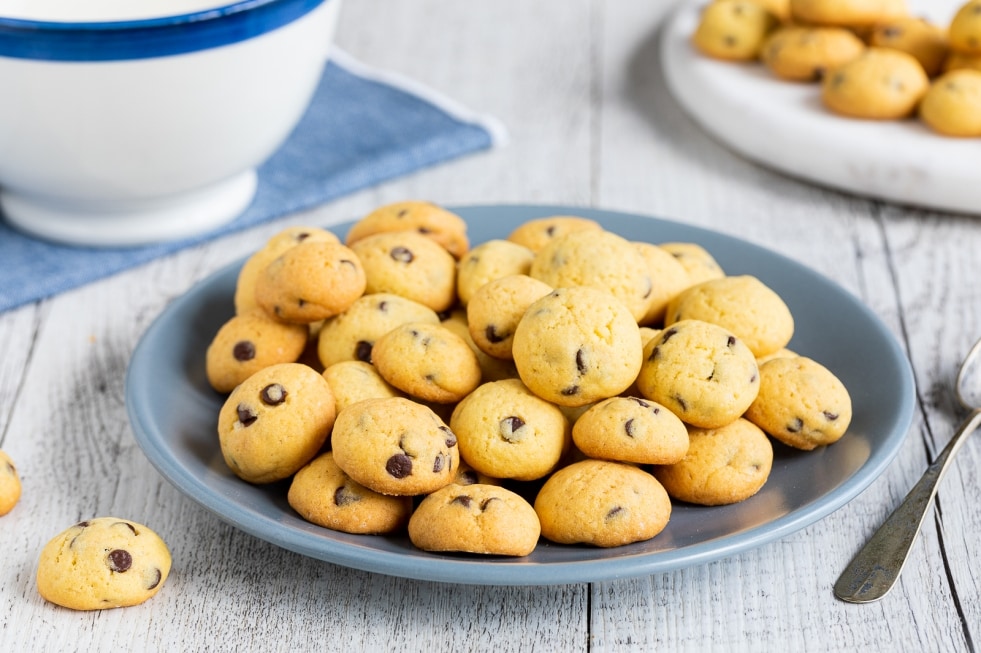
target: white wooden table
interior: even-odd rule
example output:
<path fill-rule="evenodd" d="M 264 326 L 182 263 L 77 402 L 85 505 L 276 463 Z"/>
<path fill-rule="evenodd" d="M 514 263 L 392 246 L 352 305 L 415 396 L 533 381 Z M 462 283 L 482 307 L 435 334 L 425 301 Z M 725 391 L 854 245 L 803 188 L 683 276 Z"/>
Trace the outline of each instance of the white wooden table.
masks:
<path fill-rule="evenodd" d="M 809 185 L 744 160 L 718 144 L 687 117 L 667 91 L 658 59 L 658 28 L 673 4 L 665 0 L 495 0 L 491 2 L 346 0 L 338 43 L 366 63 L 401 72 L 502 120 L 510 130 L 510 145 L 413 175 L 297 215 L 166 258 L 71 292 L 0 315 L 0 446 L 14 457 L 23 475 L 23 501 L 0 522 L 0 650 L 345 650 L 558 650 L 829 651 L 846 650 L 979 651 L 981 641 L 981 437 L 967 443 L 946 479 L 898 586 L 881 602 L 860 606 L 839 602 L 830 589 L 839 572 L 948 440 L 961 416 L 953 398 L 951 382 L 960 359 L 981 332 L 981 218 L 901 208 Z M 539 587 L 472 587 L 406 580 L 335 566 L 285 551 L 227 525 L 182 495 L 155 471 L 135 442 L 125 413 L 123 380 L 129 357 L 143 331 L 169 302 L 225 263 L 244 256 L 288 223 L 331 224 L 358 217 L 378 204 L 419 197 L 447 204 L 518 202 L 592 206 L 655 215 L 730 233 L 796 258 L 856 294 L 881 317 L 910 356 L 919 392 L 910 434 L 890 467 L 861 495 L 823 520 L 781 540 L 715 563 L 653 576 L 612 582 Z M 33 580 L 38 552 L 48 539 L 68 525 L 96 514 L 143 519 L 169 542 L 175 571 L 155 599 L 132 608 L 85 613 L 60 609 L 40 599 Z"/>

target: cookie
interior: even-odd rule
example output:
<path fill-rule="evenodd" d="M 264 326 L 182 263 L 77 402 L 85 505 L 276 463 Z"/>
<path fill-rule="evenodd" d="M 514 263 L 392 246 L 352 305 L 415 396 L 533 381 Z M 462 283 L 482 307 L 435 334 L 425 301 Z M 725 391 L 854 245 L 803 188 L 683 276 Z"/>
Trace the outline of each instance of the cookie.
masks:
<path fill-rule="evenodd" d="M 438 325 L 440 319 L 436 312 L 427 306 L 396 294 L 380 292 L 367 294 L 360 297 L 345 311 L 325 321 L 318 332 L 317 341 L 317 353 L 320 363 L 326 368 L 338 362 L 355 360 L 371 362 L 374 343 L 383 335 L 397 326 L 410 322 L 426 322 Z"/>
<path fill-rule="evenodd" d="M 682 460 L 688 448 L 688 434 L 684 423 L 670 410 L 651 401 L 635 397 L 613 397 L 594 405 L 577 419 L 572 430 L 573 441 L 578 449 L 590 458 L 645 464 L 669 464 Z"/>
<path fill-rule="evenodd" d="M 694 284 L 711 279 L 720 278 L 726 275 L 722 267 L 711 253 L 703 247 L 695 243 L 681 242 L 668 242 L 658 244 L 659 247 L 675 257 L 688 273 L 690 283 Z"/>
<path fill-rule="evenodd" d="M 905 118 L 911 115 L 928 88 L 929 80 L 920 63 L 910 54 L 888 48 L 868 47 L 856 58 L 830 71 L 823 79 L 821 89 L 821 100 L 824 106 L 835 113 L 847 117 L 877 120 L 889 120 Z"/>
<path fill-rule="evenodd" d="M 703 9 L 697 26 L 692 37 L 692 43 L 701 53 L 718 59 L 738 61 L 751 61 L 757 58 L 763 43 L 768 34 L 779 25 L 779 18 L 761 5 L 749 0 L 717 0 Z"/>
<path fill-rule="evenodd" d="M 228 393 L 254 373 L 270 365 L 296 362 L 304 352 L 307 345 L 309 331 L 306 325 L 279 322 L 271 318 L 261 309 L 255 308 L 250 311 L 232 317 L 220 327 L 206 350 L 205 362 L 206 374 L 211 387 L 220 393 Z"/>
<path fill-rule="evenodd" d="M 757 278 L 750 275 L 737 275 L 703 282 L 687 289 L 675 297 L 668 305 L 664 322 L 666 327 L 681 320 L 692 319 L 712 323 L 721 326 L 742 340 L 755 357 L 765 356 L 786 346 L 793 336 L 794 322 L 791 312 L 780 296 Z"/>
<path fill-rule="evenodd" d="M 366 293 L 390 293 L 402 296 L 427 306 L 438 313 L 450 308 L 456 300 L 456 261 L 449 252 L 426 236 L 413 231 L 399 231 L 374 234 L 355 241 L 351 247 L 363 264 L 367 278 Z"/>
<path fill-rule="evenodd" d="M 0 516 L 8 514 L 18 502 L 21 495 L 22 487 L 19 475 L 13 462 L 9 455 L 0 449 Z"/>
<path fill-rule="evenodd" d="M 288 249 L 265 267 L 256 280 L 255 297 L 258 304 L 269 315 L 280 321 L 309 324 L 341 313 L 365 292 L 366 284 L 366 273 L 361 263 L 352 250 L 339 243 L 323 241 L 312 241 L 308 239 Z"/>
<path fill-rule="evenodd" d="M 291 482 L 287 497 L 289 505 L 306 521 L 337 531 L 361 534 L 385 534 L 401 530 L 407 523 L 412 511 L 412 498 L 384 495 L 373 491 L 357 483 L 338 467 L 331 452 L 324 452 L 311 461 L 297 472 Z"/>
<path fill-rule="evenodd" d="M 506 276 L 527 274 L 535 254 L 528 248 L 506 240 L 495 239 L 484 242 L 471 249 L 459 262 L 457 273 L 457 293 L 460 303 L 466 306 L 476 291 L 486 283 Z"/>
<path fill-rule="evenodd" d="M 652 289 L 647 310 L 638 323 L 642 325 L 662 324 L 668 302 L 679 293 L 691 284 L 690 278 L 686 269 L 675 257 L 662 248 L 650 243 L 638 242 L 634 244 L 640 252 L 647 266 L 649 276 L 652 282 Z"/>
<path fill-rule="evenodd" d="M 890 48 L 905 52 L 915 57 L 920 63 L 929 77 L 934 77 L 940 73 L 946 60 L 949 49 L 945 30 L 923 18 L 910 16 L 906 16 L 875 25 L 869 38 L 869 45 Z"/>
<path fill-rule="evenodd" d="M 372 364 L 361 361 L 341 361 L 332 365 L 324 370 L 323 375 L 330 387 L 335 399 L 336 412 L 339 412 L 350 405 L 366 399 L 403 396 L 403 394 L 384 380 Z"/>
<path fill-rule="evenodd" d="M 836 442 L 845 434 L 852 418 L 852 406 L 850 396 L 845 386 L 832 372 L 818 362 L 803 356 L 773 359 L 760 366 L 760 386 L 759 395 L 746 412 L 746 418 L 771 436 L 787 445 L 798 449 L 809 450 Z"/>
<path fill-rule="evenodd" d="M 223 458 L 230 469 L 244 480 L 258 485 L 288 478 L 314 457 L 328 439 L 335 419 L 335 401 L 329 385 L 322 375 L 306 365 L 295 363 L 285 363 L 263 368 L 234 389 L 223 404 L 218 417 L 218 435 Z"/>
<path fill-rule="evenodd" d="M 419 201 L 404 201 L 386 205 L 376 209 L 353 224 L 346 237 L 346 244 L 350 246 L 357 241 L 374 234 L 401 231 L 414 231 L 427 237 L 450 253 L 454 258 L 459 259 L 469 250 L 466 222 L 458 215 L 431 202 Z"/>
<path fill-rule="evenodd" d="M 733 504 L 745 500 L 754 495 L 765 485 L 771 471 L 773 459 L 773 448 L 765 433 L 747 420 L 740 418 L 727 425 L 716 429 L 689 428 L 689 450 L 682 460 L 674 464 L 654 466 L 652 472 L 673 499 L 695 504 L 712 506 Z"/>
<path fill-rule="evenodd" d="M 533 480 L 544 477 L 556 467 L 567 448 L 570 435 L 570 425 L 560 409 L 529 391 L 519 379 L 509 379 L 482 384 L 459 403 L 451 414 L 450 427 L 457 436 L 461 458 L 480 473 L 499 479 Z"/>
<path fill-rule="evenodd" d="M 971 0 L 961 5 L 955 13 L 949 25 L 948 32 L 949 47 L 956 52 L 971 55 L 981 55 L 981 0 Z"/>
<path fill-rule="evenodd" d="M 608 231 L 578 230 L 555 238 L 537 253 L 528 275 L 555 288 L 578 286 L 587 286 L 601 289 L 610 293 L 622 302 L 630 311 L 636 322 L 645 317 L 652 298 L 653 286 L 646 261 L 635 245 L 618 235 Z"/>
<path fill-rule="evenodd" d="M 465 487 L 453 484 L 428 495 L 422 500 L 410 519 L 408 529 L 410 541 L 418 548 L 428 551 L 473 553 L 482 555 L 525 556 L 531 553 L 537 544 L 541 530 L 537 514 L 526 500 L 514 492 L 499 486 L 476 484 Z"/>
<path fill-rule="evenodd" d="M 981 136 L 981 70 L 953 70 L 944 74 L 933 82 L 921 101 L 919 107 L 919 117 L 922 122 L 936 132 L 947 136 L 962 137 L 974 137 Z"/>
<path fill-rule="evenodd" d="M 790 25 L 779 28 L 771 33 L 763 44 L 760 57 L 762 62 L 770 72 L 780 79 L 791 81 L 808 82 L 821 80 L 827 71 L 851 60 L 858 56 L 866 47 L 865 43 L 850 30 L 838 27 L 818 27 Z"/>
<path fill-rule="evenodd" d="M 514 333 L 521 318 L 530 305 L 553 290 L 548 284 L 522 274 L 507 276 L 490 282 L 484 285 L 476 292 L 466 308 L 468 331 L 473 341 L 479 349 L 488 355 L 498 359 L 513 360 L 512 348 Z"/>
<path fill-rule="evenodd" d="M 619 394 L 633 383 L 641 367 L 642 349 L 639 328 L 626 306 L 610 293 L 593 287 L 580 286 L 557 289 L 530 305 L 515 330 L 512 349 L 516 367 L 521 379 L 532 392 L 548 401 L 565 406 L 581 406 Z"/>
<path fill-rule="evenodd" d="M 598 231 L 602 230 L 601 225 L 594 220 L 577 216 L 557 215 L 529 220 L 521 224 L 510 233 L 507 240 L 523 246 L 536 253 L 555 238 L 575 230 L 585 230 Z"/>
<path fill-rule="evenodd" d="M 406 398 L 382 398 L 362 401 L 348 407 L 338 414 L 331 440 L 334 459 L 338 466 L 356 482 L 382 494 L 404 496 L 411 496 L 431 493 L 453 482 L 460 459 L 457 438 L 446 424 L 429 408 Z"/>
<path fill-rule="evenodd" d="M 255 297 L 256 280 L 265 267 L 289 248 L 306 240 L 340 243 L 338 237 L 333 233 L 321 228 L 305 226 L 292 226 L 282 230 L 270 238 L 263 247 L 247 258 L 237 276 L 234 297 L 235 313 L 241 314 L 258 307 Z"/>
<path fill-rule="evenodd" d="M 760 387 L 758 367 L 754 356 L 745 343 L 723 327 L 698 320 L 681 320 L 664 329 L 644 350 L 644 361 L 637 379 L 637 388 L 644 397 L 668 408 L 688 424 L 705 428 L 717 428 L 733 421 L 742 415 L 756 397 Z"/>
<path fill-rule="evenodd" d="M 533 504 L 540 520 L 542 537 L 560 544 L 585 544 L 601 547 L 614 547 L 653 538 L 665 528 L 669 521 L 671 513 L 670 499 L 661 484 L 649 473 L 629 464 L 587 459 L 570 465 L 557 471 L 544 483 Z"/>
<path fill-rule="evenodd" d="M 441 325 L 413 322 L 398 326 L 379 338 L 373 349 L 373 362 L 379 373 L 388 383 L 411 396 L 427 401 L 446 404 L 457 402 L 479 385 L 482 375 L 478 360 L 468 344 L 461 338 Z"/>
<path fill-rule="evenodd" d="M 795 22 L 803 24 L 857 28 L 870 28 L 875 25 L 906 16 L 908 12 L 905 0 L 790 0 L 791 19 Z"/>
<path fill-rule="evenodd" d="M 95 610 L 131 606 L 145 602 L 160 591 L 171 570 L 171 555 L 164 541 L 147 527 L 132 521 L 110 517 L 102 517 L 79 522 L 56 536 L 45 545 L 40 554 L 36 577 L 38 591 L 43 598 L 60 606 L 76 610 Z"/>

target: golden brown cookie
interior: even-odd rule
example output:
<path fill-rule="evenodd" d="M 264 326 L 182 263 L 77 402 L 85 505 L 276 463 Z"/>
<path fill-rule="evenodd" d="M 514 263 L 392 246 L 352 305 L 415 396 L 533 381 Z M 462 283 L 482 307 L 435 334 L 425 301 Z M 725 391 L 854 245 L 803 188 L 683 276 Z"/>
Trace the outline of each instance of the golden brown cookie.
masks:
<path fill-rule="evenodd" d="M 790 81 L 808 82 L 821 80 L 827 71 L 855 58 L 865 49 L 866 44 L 850 30 L 838 27 L 816 27 L 796 25 L 787 25 L 776 30 L 770 34 L 762 46 L 761 59 L 764 65 L 778 78 Z"/>
<path fill-rule="evenodd" d="M 460 303 L 465 306 L 480 287 L 489 282 L 509 275 L 526 275 L 529 271 L 535 254 L 528 248 L 510 241 L 496 239 L 484 242 L 473 248 L 460 260 L 457 271 L 457 293 Z"/>
<path fill-rule="evenodd" d="M 22 485 L 16 468 L 13 461 L 8 454 L 0 449 L 0 516 L 6 515 L 12 510 L 19 500 L 22 492 Z"/>
<path fill-rule="evenodd" d="M 469 250 L 466 222 L 458 215 L 431 202 L 421 201 L 402 201 L 379 207 L 356 222 L 349 231 L 346 238 L 346 244 L 350 246 L 357 241 L 374 234 L 397 231 L 414 231 L 431 239 L 442 247 L 458 260 Z"/>
<path fill-rule="evenodd" d="M 591 458 L 643 464 L 668 464 L 676 462 L 683 458 L 688 448 L 688 434 L 684 423 L 668 409 L 651 401 L 635 397 L 614 397 L 593 405 L 576 420 L 572 432 L 573 441 L 579 450 Z"/>
<path fill-rule="evenodd" d="M 909 13 L 905 0 L 790 0 L 791 20 L 803 24 L 850 27 L 855 28 L 870 28 L 875 25 L 905 16 Z"/>
<path fill-rule="evenodd" d="M 933 82 L 921 101 L 919 108 L 919 119 L 938 134 L 957 137 L 981 137 L 981 70 L 971 70 L 965 69 L 951 71 L 942 75 Z"/>
<path fill-rule="evenodd" d="M 704 54 L 718 59 L 750 61 L 756 59 L 768 34 L 780 24 L 779 18 L 762 5 L 750 0 L 717 0 L 703 8 L 697 27 L 692 37 L 693 45 Z"/>
<path fill-rule="evenodd" d="M 929 79 L 917 59 L 910 54 L 889 48 L 869 47 L 858 57 L 834 69 L 823 79 L 821 91 L 822 104 L 834 113 L 848 117 L 878 120 L 893 120 L 910 116 L 929 87 Z"/>
<path fill-rule="evenodd" d="M 970 0 L 961 5 L 951 20 L 948 31 L 949 45 L 951 49 L 957 52 L 972 55 L 981 54 L 981 0 Z"/>
<path fill-rule="evenodd" d="M 307 345 L 309 331 L 306 325 L 280 322 L 271 318 L 263 310 L 256 308 L 248 312 L 235 315 L 221 326 L 206 351 L 205 363 L 208 382 L 217 392 L 228 393 L 254 373 L 270 365 L 296 362 L 304 352 Z"/>
<path fill-rule="evenodd" d="M 891 48 L 906 52 L 916 58 L 923 67 L 928 76 L 933 77 L 940 73 L 949 52 L 948 40 L 945 30 L 923 18 L 910 16 L 906 16 L 875 25 L 868 42 L 871 46 Z"/>
<path fill-rule="evenodd" d="M 552 291 L 552 287 L 543 282 L 525 275 L 511 275 L 485 284 L 474 295 L 466 309 L 468 331 L 473 341 L 480 350 L 492 357 L 505 360 L 513 360 L 512 346 L 515 331 L 520 320 L 529 306 Z"/>
<path fill-rule="evenodd" d="M 591 219 L 575 216 L 551 216 L 529 220 L 516 227 L 509 235 L 507 240 L 523 246 L 536 253 L 553 239 L 575 230 L 586 230 L 599 231 L 603 229 L 599 223 Z"/>

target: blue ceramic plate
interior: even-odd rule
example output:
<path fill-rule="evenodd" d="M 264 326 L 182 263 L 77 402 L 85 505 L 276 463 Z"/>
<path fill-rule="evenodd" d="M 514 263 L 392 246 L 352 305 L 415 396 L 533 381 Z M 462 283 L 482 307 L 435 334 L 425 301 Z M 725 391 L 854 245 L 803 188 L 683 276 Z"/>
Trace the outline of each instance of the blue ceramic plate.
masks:
<path fill-rule="evenodd" d="M 233 313 L 232 297 L 240 262 L 217 272 L 171 304 L 148 329 L 131 358 L 126 384 L 127 405 L 135 437 L 152 464 L 185 495 L 243 531 L 290 550 L 336 564 L 402 577 L 468 584 L 521 585 L 573 583 L 646 575 L 710 562 L 777 540 L 816 522 L 853 499 L 883 471 L 903 442 L 913 415 L 914 387 L 910 365 L 892 335 L 872 312 L 848 292 L 804 266 L 753 244 L 706 230 L 654 218 L 561 206 L 483 206 L 455 208 L 468 222 L 473 243 L 507 236 L 521 221 L 549 215 L 574 214 L 595 219 L 627 239 L 654 242 L 684 241 L 698 243 L 711 252 L 729 274 L 754 274 L 783 297 L 796 318 L 797 330 L 790 347 L 825 364 L 850 388 L 855 413 L 848 433 L 836 444 L 807 453 L 776 446 L 772 475 L 757 496 L 736 505 L 711 508 L 676 504 L 666 530 L 649 541 L 608 549 L 541 543 L 529 557 L 517 559 L 431 554 L 415 549 L 405 536 L 362 536 L 334 532 L 303 521 L 286 503 L 286 483 L 260 487 L 242 482 L 225 467 L 216 436 L 217 415 L 224 399 L 207 384 L 204 367 L 205 351 L 214 333 Z M 350 225 L 340 225 L 335 231 L 343 237 Z"/>

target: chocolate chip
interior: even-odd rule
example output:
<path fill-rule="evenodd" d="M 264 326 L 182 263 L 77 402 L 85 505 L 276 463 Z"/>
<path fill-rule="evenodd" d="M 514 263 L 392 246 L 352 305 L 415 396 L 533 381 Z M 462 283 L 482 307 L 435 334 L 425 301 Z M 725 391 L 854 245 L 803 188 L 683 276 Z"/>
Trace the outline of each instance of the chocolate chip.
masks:
<path fill-rule="evenodd" d="M 433 473 L 438 473 L 442 471 L 444 467 L 445 461 L 445 455 L 441 453 L 435 456 L 433 466 Z"/>
<path fill-rule="evenodd" d="M 397 212 L 396 217 L 401 219 L 402 218 L 409 214 L 409 209 L 402 209 Z"/>
<path fill-rule="evenodd" d="M 680 396 L 675 396 L 674 398 L 675 400 L 679 405 L 682 411 L 687 411 L 688 407 L 686 401 Z"/>
<path fill-rule="evenodd" d="M 377 307 L 379 311 L 383 312 L 387 312 L 388 306 L 388 302 L 383 300 L 378 303 Z"/>
<path fill-rule="evenodd" d="M 736 343 L 736 339 L 733 335 L 729 335 L 727 339 L 727 347 L 733 347 Z"/>
<path fill-rule="evenodd" d="M 467 470 L 459 474 L 457 481 L 457 483 L 463 485 L 470 485 L 478 483 L 479 479 L 477 473 L 472 470 Z"/>
<path fill-rule="evenodd" d="M 421 226 L 417 228 L 418 233 L 423 234 L 428 234 L 432 232 L 429 228 L 422 226 Z"/>
<path fill-rule="evenodd" d="M 281 384 L 274 383 L 266 386 L 260 393 L 260 397 L 264 404 L 271 406 L 276 406 L 281 404 L 285 401 L 288 394 L 286 390 Z"/>
<path fill-rule="evenodd" d="M 803 427 L 803 423 L 802 419 L 798 417 L 794 419 L 791 423 L 787 425 L 786 430 L 791 433 L 795 433 L 800 432 Z"/>
<path fill-rule="evenodd" d="M 672 337 L 677 333 L 677 328 L 670 328 L 662 334 L 660 344 L 664 344 Z"/>
<path fill-rule="evenodd" d="M 634 419 L 630 418 L 625 422 L 624 427 L 627 436 L 632 438 L 635 436 Z"/>
<path fill-rule="evenodd" d="M 444 425 L 442 425 L 438 428 L 443 431 L 447 434 L 445 441 L 446 446 L 450 448 L 454 447 L 457 443 L 457 439 L 456 435 L 452 432 L 450 428 Z"/>
<path fill-rule="evenodd" d="M 580 374 L 584 374 L 588 371 L 586 357 L 586 351 L 582 348 L 578 348 L 575 359 L 578 373 Z"/>
<path fill-rule="evenodd" d="M 250 341 L 244 340 L 236 343 L 233 348 L 233 357 L 238 361 L 246 361 L 251 360 L 255 357 L 256 351 L 255 345 Z"/>
<path fill-rule="evenodd" d="M 896 26 L 887 26 L 882 29 L 882 35 L 887 38 L 895 38 L 902 35 L 903 31 L 900 27 Z"/>
<path fill-rule="evenodd" d="M 131 531 L 133 535 L 138 535 L 136 528 L 131 524 L 124 521 L 114 522 L 113 526 L 121 525 L 127 528 Z"/>
<path fill-rule="evenodd" d="M 304 307 L 307 302 L 302 298 L 298 298 L 297 301 L 298 307 L 302 308 L 303 307 Z"/>
<path fill-rule="evenodd" d="M 501 435 L 505 440 L 510 441 L 520 440 L 520 437 L 515 437 L 518 431 L 523 428 L 526 424 L 524 420 L 517 416 L 510 416 L 503 419 L 499 422 L 499 431 Z"/>
<path fill-rule="evenodd" d="M 360 501 L 361 497 L 350 490 L 345 484 L 336 489 L 333 498 L 335 505 L 340 506 L 346 506 Z"/>
<path fill-rule="evenodd" d="M 259 417 L 251 407 L 243 403 L 242 403 L 237 406 L 237 414 L 238 420 L 243 426 L 247 427 L 253 424 Z"/>
<path fill-rule="evenodd" d="M 122 573 L 130 569 L 132 565 L 132 556 L 128 551 L 120 549 L 114 549 L 107 554 L 107 564 L 112 571 Z"/>
<path fill-rule="evenodd" d="M 408 248 L 401 246 L 395 246 L 390 253 L 391 258 L 399 262 L 406 263 L 411 263 L 414 259 L 414 255 Z"/>
<path fill-rule="evenodd" d="M 485 336 L 489 343 L 499 343 L 505 340 L 508 334 L 502 335 L 498 334 L 494 325 L 488 325 L 485 330 Z"/>
<path fill-rule="evenodd" d="M 651 406 L 648 402 L 642 399 L 635 397 L 627 397 L 631 400 L 635 402 L 642 407 L 647 408 Z"/>
<path fill-rule="evenodd" d="M 149 581 L 146 587 L 147 590 L 153 590 L 159 585 L 162 580 L 162 572 L 158 568 L 154 568 L 147 574 Z"/>
<path fill-rule="evenodd" d="M 403 453 L 392 455 L 388 460 L 385 467 L 388 474 L 395 478 L 400 479 L 408 477 L 412 474 L 412 461 L 410 457 Z"/>
<path fill-rule="evenodd" d="M 459 495 L 450 500 L 450 504 L 457 503 L 461 505 L 466 508 L 469 508 L 472 500 L 470 496 L 466 495 Z"/>
<path fill-rule="evenodd" d="M 838 419 L 839 415 L 835 413 L 828 411 L 823 411 L 823 414 L 826 419 L 830 421 L 834 421 Z"/>
<path fill-rule="evenodd" d="M 546 235 L 550 237 L 554 236 L 556 228 L 554 225 L 550 225 L 545 229 Z"/>
<path fill-rule="evenodd" d="M 358 341 L 355 347 L 355 357 L 362 362 L 371 363 L 371 358 L 373 347 L 373 343 L 361 340 L 363 341 Z"/>
<path fill-rule="evenodd" d="M 756 383 L 758 379 L 757 374 L 755 373 L 753 373 L 750 378 L 749 382 L 752 383 Z"/>
<path fill-rule="evenodd" d="M 615 506 L 607 512 L 604 519 L 609 520 L 617 517 L 625 510 L 621 506 Z"/>
<path fill-rule="evenodd" d="M 497 497 L 489 497 L 483 501 L 480 505 L 480 510 L 485 511 L 492 502 L 497 501 L 503 501 Z"/>
<path fill-rule="evenodd" d="M 351 260 L 347 259 L 341 259 L 340 262 L 341 264 L 351 266 L 349 267 L 355 268 L 357 267 L 355 263 Z"/>
<path fill-rule="evenodd" d="M 651 353 L 649 357 L 648 356 L 648 361 L 653 361 L 657 359 L 660 355 L 660 345 L 658 345 L 653 348 Z"/>
<path fill-rule="evenodd" d="M 580 388 L 578 385 L 574 385 L 561 389 L 560 393 L 565 396 L 574 396 L 580 392 Z"/>
<path fill-rule="evenodd" d="M 441 311 L 437 313 L 439 319 L 441 323 L 449 319 L 452 315 L 452 311 L 448 309 L 447 310 Z"/>

